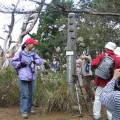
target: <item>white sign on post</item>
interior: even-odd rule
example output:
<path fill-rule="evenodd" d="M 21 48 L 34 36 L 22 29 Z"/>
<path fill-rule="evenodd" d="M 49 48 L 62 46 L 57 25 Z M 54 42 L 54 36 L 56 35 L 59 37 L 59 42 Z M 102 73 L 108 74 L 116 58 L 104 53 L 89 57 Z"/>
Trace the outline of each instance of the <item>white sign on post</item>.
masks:
<path fill-rule="evenodd" d="M 66 55 L 74 55 L 74 51 L 66 51 Z"/>

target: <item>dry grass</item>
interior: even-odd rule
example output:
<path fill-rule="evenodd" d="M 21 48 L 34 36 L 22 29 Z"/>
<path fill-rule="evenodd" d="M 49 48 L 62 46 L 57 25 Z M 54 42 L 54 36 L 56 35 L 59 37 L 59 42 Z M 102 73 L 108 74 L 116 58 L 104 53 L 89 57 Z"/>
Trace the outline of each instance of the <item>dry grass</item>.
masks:
<path fill-rule="evenodd" d="M 72 90 L 68 95 L 66 79 L 66 74 L 60 73 L 62 72 L 54 73 L 50 72 L 42 77 L 41 78 L 40 74 L 37 74 L 37 78 L 35 86 L 35 93 L 34 100 L 35 106 L 42 109 L 44 113 L 48 112 L 57 111 L 70 111 L 70 112 L 74 110 L 73 106 L 77 106 L 76 94 Z M 0 106 L 4 107 L 13 106 L 18 106 L 19 104 L 20 95 L 18 79 L 17 78 L 16 71 L 12 68 L 10 67 L 0 72 L 0 102 Z M 83 100 L 81 98 L 81 105 L 84 106 Z"/>

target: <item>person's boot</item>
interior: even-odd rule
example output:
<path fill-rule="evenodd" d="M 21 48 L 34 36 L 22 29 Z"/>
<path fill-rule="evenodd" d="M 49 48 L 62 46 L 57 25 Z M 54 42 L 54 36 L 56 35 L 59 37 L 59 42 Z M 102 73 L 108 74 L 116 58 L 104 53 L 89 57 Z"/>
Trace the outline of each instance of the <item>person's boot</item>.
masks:
<path fill-rule="evenodd" d="M 35 114 L 34 106 L 33 108 L 32 106 L 30 113 Z"/>
<path fill-rule="evenodd" d="M 22 114 L 22 118 L 27 119 L 28 117 L 28 116 L 27 112 L 23 113 Z"/>

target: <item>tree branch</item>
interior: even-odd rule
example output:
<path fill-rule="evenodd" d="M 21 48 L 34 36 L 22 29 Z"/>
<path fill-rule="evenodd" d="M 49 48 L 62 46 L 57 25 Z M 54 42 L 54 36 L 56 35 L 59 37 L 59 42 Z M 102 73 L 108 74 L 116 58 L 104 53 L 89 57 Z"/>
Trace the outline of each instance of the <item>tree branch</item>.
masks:
<path fill-rule="evenodd" d="M 69 12 L 78 13 L 83 13 L 95 15 L 106 16 L 118 16 L 119 18 L 120 14 L 119 13 L 115 13 L 109 12 L 111 13 L 107 12 L 96 12 L 88 10 L 75 10 L 69 11 L 71 10 L 66 10 L 63 12 L 66 12 L 71 13 Z"/>
<path fill-rule="evenodd" d="M 60 7 L 57 5 L 55 10 L 49 11 L 52 12 L 56 12 L 60 11 L 70 13 L 70 12 L 77 13 L 83 13 L 95 15 L 106 16 L 114 16 L 119 17 L 120 15 L 120 13 L 106 12 L 101 12 L 97 11 L 99 12 L 88 10 L 89 9 L 81 10 L 70 10 L 62 9 L 60 5 Z M 15 12 L 14 10 L 14 13 L 19 14 L 28 14 L 39 13 L 39 10 L 36 9 L 36 10 L 23 11 L 23 9 L 19 9 L 19 7 L 17 10 L 17 7 Z M 3 7 L 6 8 L 4 10 L 0 8 L 0 12 L 4 13 L 9 14 L 13 12 L 13 11 L 12 7 L 10 11 L 10 8 L 8 11 L 7 7 Z M 51 5 L 46 3 L 35 1 L 37 0 L 29 0 L 32 2 L 37 2 L 35 3 L 43 6 L 46 5 Z M 57 9 L 58 7 L 58 11 Z"/>

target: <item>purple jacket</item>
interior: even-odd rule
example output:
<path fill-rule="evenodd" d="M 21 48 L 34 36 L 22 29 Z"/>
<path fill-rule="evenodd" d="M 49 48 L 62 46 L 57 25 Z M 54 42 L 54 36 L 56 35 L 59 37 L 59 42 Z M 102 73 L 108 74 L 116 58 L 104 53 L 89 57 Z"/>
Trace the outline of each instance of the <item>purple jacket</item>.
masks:
<path fill-rule="evenodd" d="M 20 80 L 27 80 L 25 81 L 35 80 L 36 78 L 36 72 L 35 68 L 36 67 L 32 68 L 30 66 L 31 61 L 35 61 L 36 65 L 40 66 L 42 63 L 42 59 L 33 51 L 29 51 L 31 52 L 27 53 L 23 50 L 21 51 L 16 53 L 14 57 L 12 59 L 11 63 L 14 68 L 18 68 L 18 66 L 19 66 L 21 62 L 23 62 L 27 64 L 27 66 L 23 68 L 20 68 L 18 71 L 18 76 Z"/>

